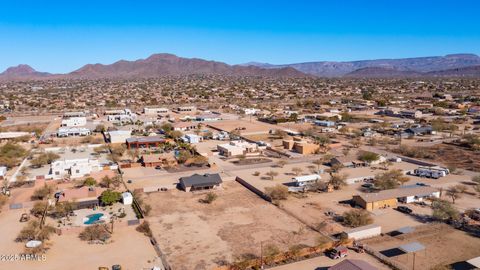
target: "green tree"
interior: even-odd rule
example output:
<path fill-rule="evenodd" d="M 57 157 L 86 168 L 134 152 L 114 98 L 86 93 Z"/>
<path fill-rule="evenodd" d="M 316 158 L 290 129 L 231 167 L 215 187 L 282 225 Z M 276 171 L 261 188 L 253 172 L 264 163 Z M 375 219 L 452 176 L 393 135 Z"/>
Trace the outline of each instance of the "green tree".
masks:
<path fill-rule="evenodd" d="M 97 184 L 96 180 L 92 177 L 87 177 L 84 181 L 83 185 L 86 186 L 95 186 Z"/>
<path fill-rule="evenodd" d="M 358 159 L 365 162 L 370 163 L 374 162 L 375 161 L 379 160 L 380 156 L 377 154 L 372 152 L 366 151 L 361 151 L 358 156 Z"/>
<path fill-rule="evenodd" d="M 451 203 L 447 201 L 438 199 L 432 202 L 432 207 L 433 211 L 432 216 L 438 219 L 443 220 L 450 220 L 448 219 L 457 220 L 460 216 L 460 215 L 457 209 L 455 209 Z"/>
<path fill-rule="evenodd" d="M 100 199 L 102 203 L 102 204 L 107 205 L 112 205 L 112 204 L 117 202 L 120 201 L 121 197 L 121 193 L 119 192 L 114 191 L 110 190 L 105 190 L 101 195 Z"/>

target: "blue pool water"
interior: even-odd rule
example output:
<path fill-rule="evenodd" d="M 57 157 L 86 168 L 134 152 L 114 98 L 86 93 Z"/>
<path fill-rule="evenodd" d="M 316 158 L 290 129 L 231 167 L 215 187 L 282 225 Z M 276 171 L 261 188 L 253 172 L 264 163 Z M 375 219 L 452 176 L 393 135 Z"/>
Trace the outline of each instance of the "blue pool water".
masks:
<path fill-rule="evenodd" d="M 83 223 L 87 225 L 98 223 L 98 222 L 100 219 L 104 214 L 102 213 L 94 213 L 96 214 L 92 214 L 85 217 L 89 219 Z"/>

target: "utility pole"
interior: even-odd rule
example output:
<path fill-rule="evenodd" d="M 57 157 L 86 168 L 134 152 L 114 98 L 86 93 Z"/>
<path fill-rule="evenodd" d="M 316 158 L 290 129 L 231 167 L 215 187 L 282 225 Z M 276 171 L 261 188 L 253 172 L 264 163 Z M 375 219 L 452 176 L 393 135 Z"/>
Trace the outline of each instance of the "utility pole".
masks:
<path fill-rule="evenodd" d="M 263 241 L 260 242 L 261 248 L 260 263 L 260 269 L 263 269 L 264 268 L 263 259 Z"/>

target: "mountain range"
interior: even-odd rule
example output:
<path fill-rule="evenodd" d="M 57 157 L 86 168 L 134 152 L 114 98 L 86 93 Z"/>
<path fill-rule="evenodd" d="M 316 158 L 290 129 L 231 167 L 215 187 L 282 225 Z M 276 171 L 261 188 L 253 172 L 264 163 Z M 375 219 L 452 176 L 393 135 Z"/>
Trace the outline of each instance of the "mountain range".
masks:
<path fill-rule="evenodd" d="M 338 62 L 326 61 L 276 65 L 265 63 L 251 62 L 240 65 L 229 65 L 223 62 L 211 61 L 195 58 L 184 58 L 171 54 L 153 54 L 149 58 L 132 61 L 121 60 L 111 64 L 88 64 L 72 72 L 64 74 L 53 74 L 37 71 L 27 65 L 20 65 L 9 68 L 0 74 L 0 80 L 53 79 L 61 78 L 70 79 L 128 78 L 147 78 L 165 76 L 200 75 L 254 76 L 267 77 L 343 77 L 364 78 L 413 77 L 480 77 L 480 57 L 473 54 L 454 54 L 443 56 L 422 57 L 414 58 L 366 60 L 345 62 Z"/>

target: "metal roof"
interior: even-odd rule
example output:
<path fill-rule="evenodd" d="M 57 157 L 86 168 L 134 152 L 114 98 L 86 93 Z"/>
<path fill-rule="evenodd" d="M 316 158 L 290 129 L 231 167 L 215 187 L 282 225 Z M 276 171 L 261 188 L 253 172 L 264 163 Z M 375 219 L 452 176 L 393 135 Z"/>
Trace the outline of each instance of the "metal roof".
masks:
<path fill-rule="evenodd" d="M 367 262 L 362 260 L 351 259 L 347 259 L 327 269 L 332 270 L 378 270 L 378 269 Z"/>
<path fill-rule="evenodd" d="M 407 253 L 412 253 L 426 249 L 425 248 L 425 246 L 424 246 L 418 242 L 413 242 L 411 243 L 405 244 L 398 247 L 398 249 L 399 249 Z"/>
<path fill-rule="evenodd" d="M 404 227 L 403 227 L 396 230 L 396 231 L 401 233 L 403 234 L 410 233 L 416 230 L 415 229 L 415 228 L 408 226 Z"/>
<path fill-rule="evenodd" d="M 480 268 L 480 256 L 475 258 L 474 258 L 467 261 L 466 262 L 472 265 L 477 268 Z"/>

